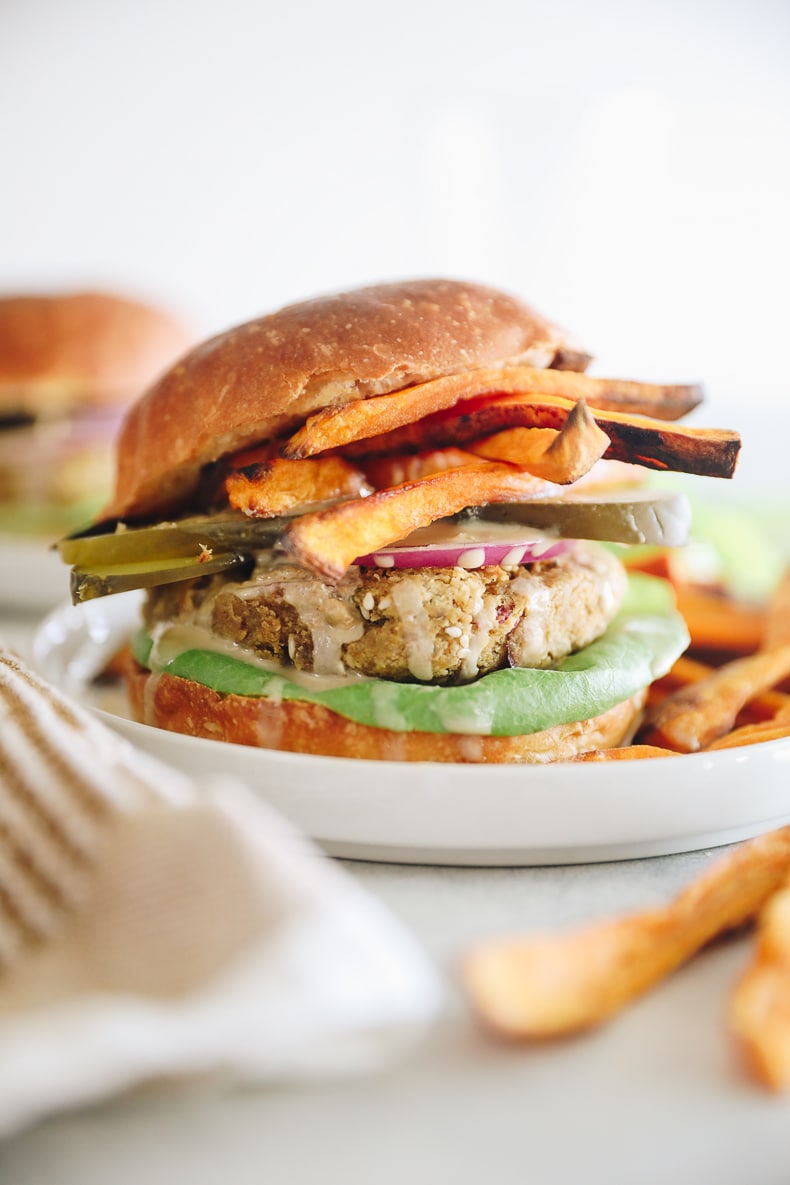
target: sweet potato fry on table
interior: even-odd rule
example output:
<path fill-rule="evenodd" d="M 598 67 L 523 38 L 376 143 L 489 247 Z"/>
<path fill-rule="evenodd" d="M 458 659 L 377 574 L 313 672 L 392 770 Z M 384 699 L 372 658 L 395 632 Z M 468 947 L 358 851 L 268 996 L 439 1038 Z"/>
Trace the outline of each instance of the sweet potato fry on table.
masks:
<path fill-rule="evenodd" d="M 727 663 L 699 681 L 681 688 L 650 708 L 637 738 L 641 742 L 671 748 L 681 752 L 692 752 L 706 748 L 733 728 L 739 712 L 751 698 L 768 690 L 790 674 L 790 644 L 773 651 L 756 654 Z"/>
<path fill-rule="evenodd" d="M 758 934 L 752 962 L 737 984 L 730 1001 L 728 1015 L 730 1027 L 738 1039 L 749 1063 L 757 1077 L 770 1088 L 780 1090 L 790 1085 L 790 884 L 786 878 L 780 889 L 767 901 L 760 913 Z"/>
<path fill-rule="evenodd" d="M 420 480 L 380 490 L 364 499 L 340 504 L 327 510 L 304 515 L 288 526 L 283 537 L 284 546 L 302 563 L 330 580 L 338 580 L 356 558 L 399 540 L 418 528 L 462 510 L 471 503 L 517 501 L 549 494 L 558 488 L 511 465 L 491 463 L 480 460 L 473 464 L 432 474 Z"/>
<path fill-rule="evenodd" d="M 336 455 L 301 461 L 290 461 L 277 458 L 231 468 L 225 478 L 225 486 L 230 505 L 253 517 L 273 517 L 288 513 L 292 508 L 344 498 L 361 497 L 372 490 L 361 470 Z"/>
<path fill-rule="evenodd" d="M 481 1020 L 506 1037 L 522 1039 L 555 1037 L 587 1029 L 607 1019 L 681 965 L 715 937 L 752 919 L 774 891 L 780 886 L 790 870 L 790 826 L 747 842 L 714 863 L 665 907 L 639 912 L 560 935 L 494 940 L 470 952 L 462 968 L 463 981 Z"/>
<path fill-rule="evenodd" d="M 609 439 L 591 415 L 583 399 L 576 403 L 559 432 L 549 429 L 511 429 L 470 445 L 470 451 L 481 457 L 518 464 L 534 475 L 559 484 L 570 484 L 585 475 L 604 454 L 609 445 Z"/>
<path fill-rule="evenodd" d="M 289 439 L 282 453 L 286 457 L 303 457 L 396 429 L 432 413 L 452 407 L 462 400 L 489 395 L 558 395 L 570 400 L 585 399 L 590 406 L 610 410 L 622 410 L 669 420 L 678 419 L 702 402 L 702 389 L 696 385 L 659 385 L 619 379 L 594 378 L 580 373 L 524 367 L 482 369 L 446 376 L 389 394 L 326 409 L 309 418 L 304 426 Z"/>

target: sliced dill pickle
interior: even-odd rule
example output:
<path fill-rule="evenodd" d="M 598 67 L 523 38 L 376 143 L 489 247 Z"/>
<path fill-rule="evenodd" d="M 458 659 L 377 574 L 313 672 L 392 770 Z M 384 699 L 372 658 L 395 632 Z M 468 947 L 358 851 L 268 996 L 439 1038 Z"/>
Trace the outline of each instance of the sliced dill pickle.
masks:
<path fill-rule="evenodd" d="M 212 542 L 214 546 L 242 549 L 257 549 L 271 546 L 273 542 L 281 533 L 290 519 L 281 517 L 271 518 L 254 518 L 243 514 L 233 515 L 197 516 L 181 520 L 174 525 L 180 530 L 202 537 L 206 535 Z"/>
<path fill-rule="evenodd" d="M 200 544 L 211 546 L 209 536 L 197 537 L 193 534 L 176 529 L 170 523 L 160 526 L 124 530 L 117 533 L 62 540 L 58 545 L 63 562 L 87 569 L 170 558 L 195 557 L 200 554 Z"/>
<path fill-rule="evenodd" d="M 578 538 L 627 544 L 643 544 L 673 547 L 687 543 L 691 522 L 691 508 L 685 495 L 672 491 L 629 490 L 583 494 L 571 494 L 555 499 L 539 499 L 523 503 L 492 504 L 475 508 L 475 515 L 492 521 L 518 523 L 556 532 L 567 538 Z"/>
<path fill-rule="evenodd" d="M 253 519 L 246 516 L 195 516 L 180 520 L 139 527 L 127 527 L 121 523 L 105 533 L 87 533 L 62 540 L 58 545 L 61 557 L 65 563 L 91 569 L 103 566 L 200 555 L 201 547 L 235 550 L 268 547 L 282 529 L 283 519 Z"/>
<path fill-rule="evenodd" d="M 250 561 L 244 555 L 229 552 L 213 554 L 200 552 L 202 559 L 194 555 L 194 547 L 191 555 L 108 565 L 73 568 L 71 576 L 71 595 L 74 604 L 111 594 L 206 576 L 244 565 Z"/>

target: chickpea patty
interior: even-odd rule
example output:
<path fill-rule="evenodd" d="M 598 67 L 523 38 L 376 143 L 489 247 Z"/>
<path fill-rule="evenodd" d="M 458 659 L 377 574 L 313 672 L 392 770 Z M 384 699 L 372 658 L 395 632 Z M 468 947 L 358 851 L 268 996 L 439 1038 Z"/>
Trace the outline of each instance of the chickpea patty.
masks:
<path fill-rule="evenodd" d="M 144 615 L 148 626 L 176 622 L 204 627 L 260 657 L 322 675 L 352 674 L 403 681 L 459 685 L 500 667 L 548 667 L 600 637 L 620 606 L 626 583 L 624 569 L 609 551 L 581 541 L 570 551 L 552 560 L 514 567 L 391 569 L 352 568 L 337 586 L 287 560 L 272 561 L 269 553 L 262 553 L 250 578 L 242 584 L 222 575 L 150 589 Z"/>

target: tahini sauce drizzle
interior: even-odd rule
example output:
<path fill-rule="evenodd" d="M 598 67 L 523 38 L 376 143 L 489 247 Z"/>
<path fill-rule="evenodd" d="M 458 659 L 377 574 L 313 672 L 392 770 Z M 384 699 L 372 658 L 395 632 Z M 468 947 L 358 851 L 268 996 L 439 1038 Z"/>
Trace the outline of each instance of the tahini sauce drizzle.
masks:
<path fill-rule="evenodd" d="M 265 659 L 229 640 L 221 638 L 204 626 L 196 624 L 171 624 L 163 623 L 156 626 L 152 631 L 153 645 L 149 661 L 153 671 L 161 671 L 172 661 L 187 650 L 196 649 L 208 650 L 231 657 L 262 670 L 281 677 L 279 684 L 273 680 L 267 686 L 267 698 L 281 698 L 283 685 L 286 680 L 305 689 L 319 691 L 365 681 L 365 676 L 355 674 L 325 675 L 303 671 Z"/>
<path fill-rule="evenodd" d="M 388 591 L 396 608 L 402 623 L 408 669 L 415 679 L 424 682 L 431 682 L 433 675 L 433 634 L 430 617 L 425 602 L 425 584 L 419 577 L 411 577 L 406 575 L 394 582 Z"/>

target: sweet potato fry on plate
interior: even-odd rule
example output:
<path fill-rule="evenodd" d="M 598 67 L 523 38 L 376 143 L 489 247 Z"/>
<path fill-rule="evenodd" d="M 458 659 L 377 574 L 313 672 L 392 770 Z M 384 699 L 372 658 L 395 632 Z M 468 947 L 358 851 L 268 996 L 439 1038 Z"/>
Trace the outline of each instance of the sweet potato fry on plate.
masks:
<path fill-rule="evenodd" d="M 733 728 L 739 712 L 754 697 L 765 692 L 790 674 L 790 643 L 773 651 L 760 653 L 736 660 L 714 670 L 709 676 L 681 688 L 650 708 L 637 739 L 648 744 L 654 744 L 684 752 L 693 752 L 706 748 Z"/>
<path fill-rule="evenodd" d="M 652 685 L 651 691 L 655 702 L 662 700 L 671 692 L 679 688 L 696 683 L 712 674 L 716 668 L 684 655 L 675 662 L 668 674 Z M 738 723 L 774 722 L 774 717 L 790 708 L 790 695 L 770 689 L 751 698 L 741 711 L 737 719 Z"/>
<path fill-rule="evenodd" d="M 772 649 L 790 642 L 790 567 L 785 573 L 768 604 L 761 643 L 764 649 Z"/>
<path fill-rule="evenodd" d="M 765 637 L 766 621 L 766 606 L 733 595 L 718 585 L 695 583 L 689 580 L 684 569 L 683 552 L 663 549 L 626 558 L 625 565 L 629 570 L 638 571 L 666 580 L 674 586 L 677 605 L 689 629 L 692 649 L 710 651 L 725 654 L 749 654 L 758 648 Z"/>
<path fill-rule="evenodd" d="M 573 762 L 604 762 L 649 759 L 666 756 L 677 756 L 676 751 L 651 745 L 633 744 L 613 748 L 592 750 L 573 758 Z"/>
<path fill-rule="evenodd" d="M 768 720 L 752 724 L 746 724 L 733 730 L 709 745 L 706 751 L 739 747 L 790 737 L 790 718 L 779 717 L 772 720 Z"/>
<path fill-rule="evenodd" d="M 765 622 L 765 611 L 761 606 L 722 594 L 714 590 L 688 584 L 675 584 L 677 606 L 688 625 L 692 648 L 730 654 L 749 654 L 758 649 L 764 634 Z"/>
<path fill-rule="evenodd" d="M 487 1025 L 509 1039 L 532 1039 L 556 1037 L 587 1029 L 603 1022 L 662 979 L 717 936 L 752 919 L 790 871 L 790 826 L 747 842 L 714 863 L 665 907 L 633 913 L 565 934 L 494 940 L 471 951 L 463 963 L 462 978 L 476 1011 Z"/>
<path fill-rule="evenodd" d="M 509 394 L 526 396 L 555 395 L 571 400 L 585 399 L 590 406 L 606 410 L 621 410 L 668 420 L 679 419 L 702 401 L 702 389 L 696 385 L 661 385 L 618 379 L 596 378 L 581 373 L 523 367 L 504 367 L 449 375 L 373 399 L 355 401 L 336 408 L 326 409 L 309 418 L 305 426 L 292 436 L 284 450 L 284 456 L 303 457 L 396 429 L 435 412 L 452 407 L 460 401 L 480 396 Z"/>

